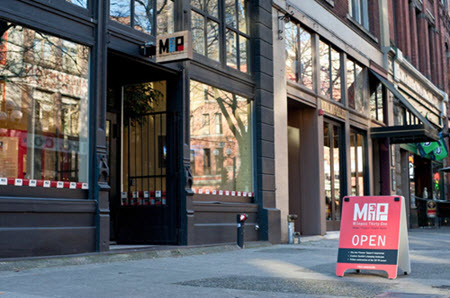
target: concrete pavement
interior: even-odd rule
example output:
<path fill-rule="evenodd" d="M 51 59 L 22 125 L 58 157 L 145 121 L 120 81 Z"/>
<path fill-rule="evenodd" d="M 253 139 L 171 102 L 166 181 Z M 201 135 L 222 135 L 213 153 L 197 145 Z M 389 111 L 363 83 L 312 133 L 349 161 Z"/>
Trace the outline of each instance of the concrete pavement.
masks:
<path fill-rule="evenodd" d="M 349 296 L 354 297 L 450 297 L 450 228 L 415 230 L 409 232 L 412 273 L 407 276 L 400 275 L 396 280 L 388 280 L 384 274 L 376 272 L 349 273 L 342 278 L 335 276 L 335 270 L 338 242 L 336 233 L 325 237 L 304 238 L 305 241 L 298 245 L 258 246 L 242 250 L 237 249 L 233 246 L 197 249 L 185 254 L 171 254 L 138 258 L 134 260 L 127 259 L 122 261 L 118 258 L 102 262 L 79 262 L 83 265 L 69 265 L 53 263 L 53 267 L 31 268 L 17 262 L 10 263 L 8 269 L 5 262 L 0 264 L 0 298 L 5 297 L 303 297 Z"/>

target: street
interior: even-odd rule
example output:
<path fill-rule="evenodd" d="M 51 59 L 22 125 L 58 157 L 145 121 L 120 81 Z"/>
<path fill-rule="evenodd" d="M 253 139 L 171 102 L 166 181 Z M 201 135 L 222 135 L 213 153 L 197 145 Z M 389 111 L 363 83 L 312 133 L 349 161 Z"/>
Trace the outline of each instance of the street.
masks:
<path fill-rule="evenodd" d="M 202 252 L 200 247 L 196 254 L 177 257 L 173 256 L 112 262 L 23 269 L 0 262 L 0 297 L 173 297 L 315 297 L 342 296 L 359 297 L 450 297 L 450 229 L 446 227 L 439 229 L 417 229 L 409 232 L 410 250 L 412 269 L 411 275 L 400 275 L 394 280 L 388 280 L 385 274 L 378 272 L 347 272 L 344 277 L 335 277 L 335 271 L 338 242 L 337 237 L 316 237 L 300 244 L 286 245 L 263 246 L 241 250 L 235 249 L 212 253 Z"/>

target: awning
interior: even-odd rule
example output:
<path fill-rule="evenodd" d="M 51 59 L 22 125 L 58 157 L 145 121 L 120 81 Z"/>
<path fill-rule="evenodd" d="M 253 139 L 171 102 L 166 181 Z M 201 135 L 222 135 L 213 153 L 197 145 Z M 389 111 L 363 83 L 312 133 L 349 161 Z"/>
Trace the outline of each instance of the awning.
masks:
<path fill-rule="evenodd" d="M 438 141 L 439 137 L 437 129 L 421 114 L 414 107 L 389 81 L 372 70 L 370 70 L 371 74 L 375 76 L 400 102 L 408 111 L 418 119 L 421 123 L 417 124 L 382 127 L 371 128 L 371 138 L 389 138 L 391 144 L 409 143 L 428 142 Z"/>

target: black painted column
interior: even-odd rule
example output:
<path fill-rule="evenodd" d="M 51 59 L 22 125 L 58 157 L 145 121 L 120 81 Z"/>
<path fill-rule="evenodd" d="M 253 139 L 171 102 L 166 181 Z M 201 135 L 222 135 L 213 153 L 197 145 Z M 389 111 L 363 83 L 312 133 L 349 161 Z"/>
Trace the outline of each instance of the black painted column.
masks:
<path fill-rule="evenodd" d="M 280 210 L 276 209 L 275 190 L 274 127 L 274 114 L 273 107 L 274 103 L 273 88 L 273 54 L 272 31 L 272 0 L 253 0 L 250 7 L 251 29 L 252 38 L 253 76 L 256 84 L 255 93 L 255 130 L 256 134 L 255 138 L 256 158 L 256 190 L 255 188 L 256 199 L 259 205 L 260 240 L 267 240 L 273 243 L 279 243 L 281 240 L 281 233 Z"/>
<path fill-rule="evenodd" d="M 109 240 L 110 236 L 109 229 L 110 222 L 109 213 L 109 192 L 110 188 L 107 182 L 109 174 L 109 166 L 107 161 L 106 130 L 106 91 L 107 69 L 107 36 L 108 0 L 93 1 L 94 16 L 97 20 L 95 43 L 92 53 L 91 91 L 90 132 L 91 171 L 90 174 L 90 199 L 97 200 L 96 225 L 96 251 L 105 251 L 109 250 Z"/>

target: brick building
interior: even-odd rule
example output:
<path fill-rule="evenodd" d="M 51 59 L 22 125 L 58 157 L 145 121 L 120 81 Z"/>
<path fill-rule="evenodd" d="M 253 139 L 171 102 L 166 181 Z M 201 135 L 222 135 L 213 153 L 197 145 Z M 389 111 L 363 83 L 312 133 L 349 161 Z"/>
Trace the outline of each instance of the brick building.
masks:
<path fill-rule="evenodd" d="M 446 61 L 442 61 L 447 31 L 441 27 L 446 23 L 445 4 L 438 1 L 418 5 L 419 1 L 357 0 L 323 0 L 283 1 L 274 1 L 273 19 L 274 35 L 275 125 L 275 140 L 277 207 L 282 213 L 282 236 L 286 235 L 287 222 L 283 222 L 288 214 L 299 214 L 294 227 L 303 234 L 323 234 L 327 231 L 339 229 L 341 201 L 344 195 L 377 195 L 404 194 L 410 207 L 415 205 L 409 200 L 411 185 L 423 188 L 426 182 L 431 192 L 432 172 L 442 168 L 442 162 L 421 159 L 415 143 L 439 140 L 438 134 L 446 130 L 447 72 Z M 415 157 L 418 174 L 427 167 L 427 178 L 421 177 L 409 184 L 408 161 L 411 154 Z M 410 19 L 405 20 L 404 15 L 412 11 L 420 20 L 411 32 Z M 414 51 L 411 44 L 415 37 Z"/>

